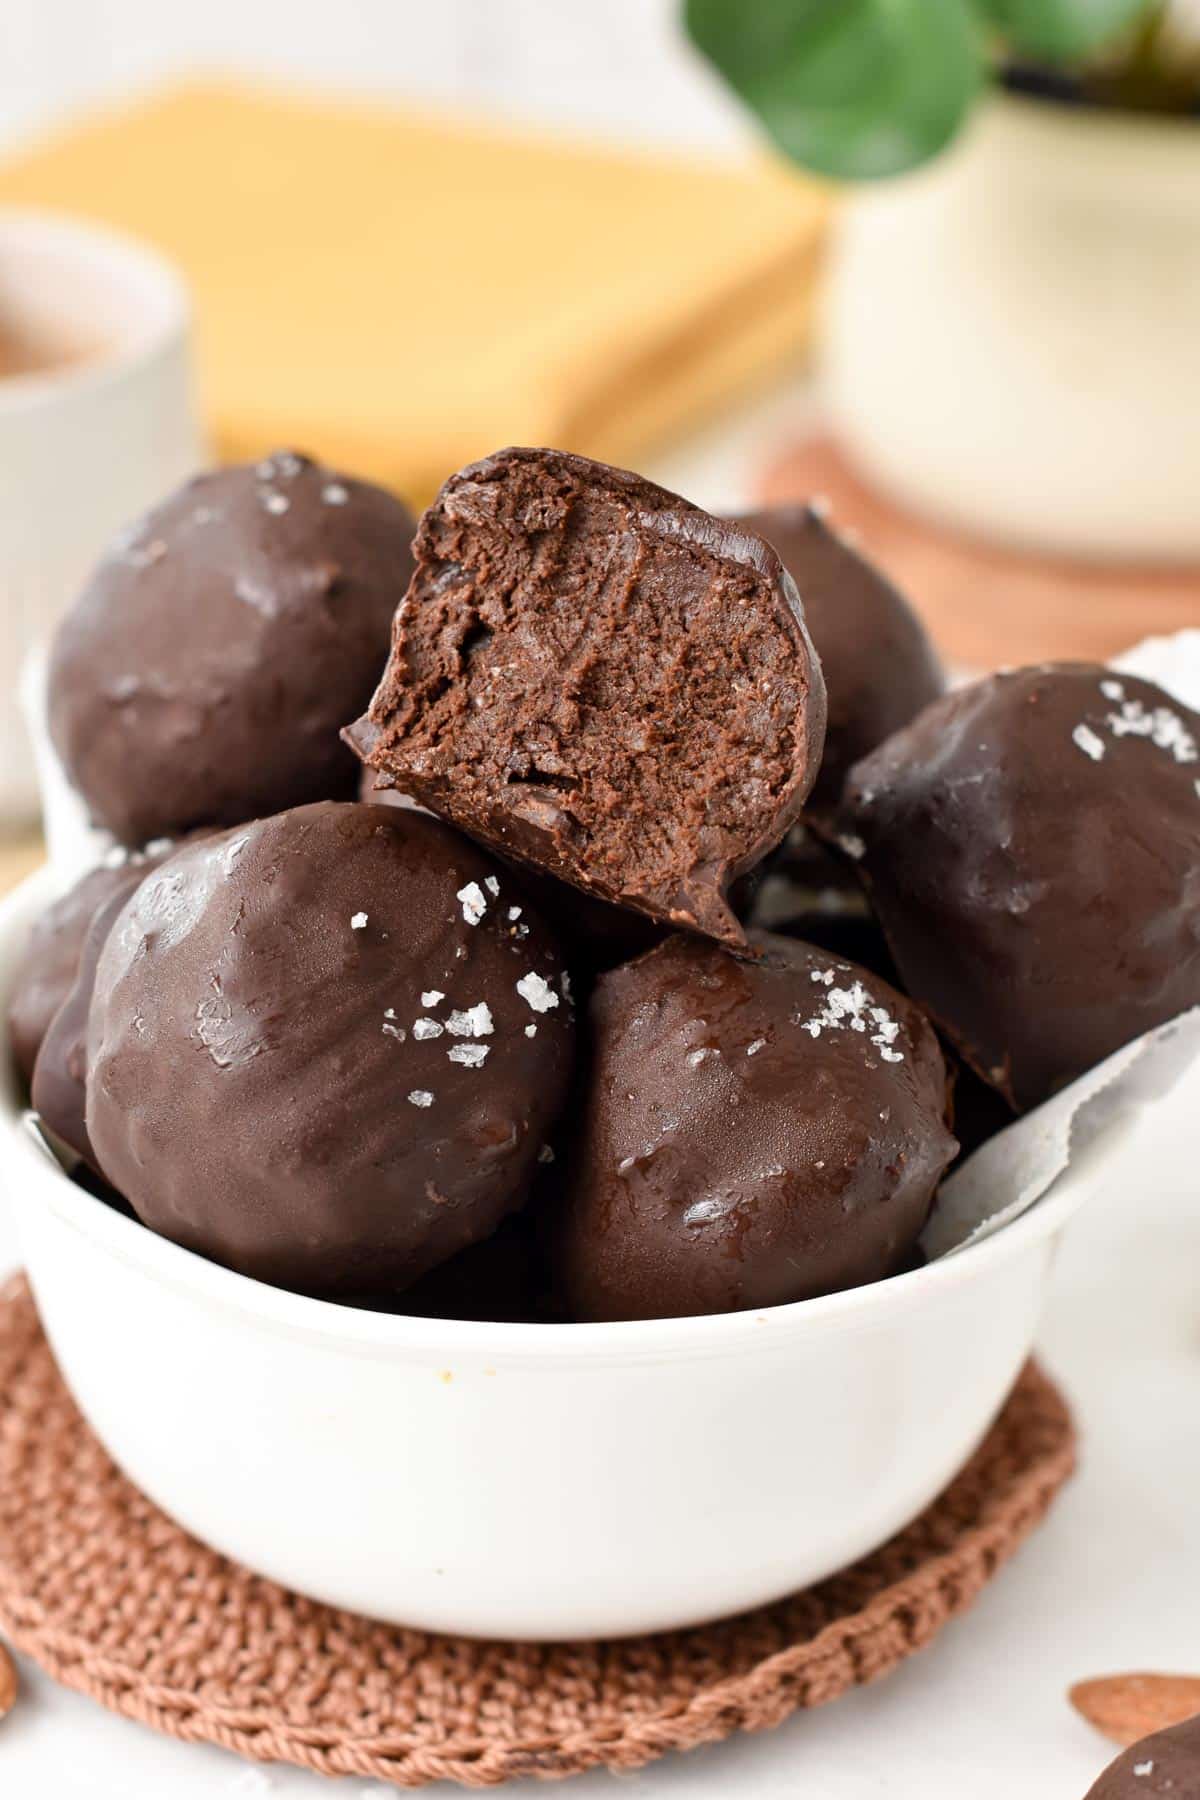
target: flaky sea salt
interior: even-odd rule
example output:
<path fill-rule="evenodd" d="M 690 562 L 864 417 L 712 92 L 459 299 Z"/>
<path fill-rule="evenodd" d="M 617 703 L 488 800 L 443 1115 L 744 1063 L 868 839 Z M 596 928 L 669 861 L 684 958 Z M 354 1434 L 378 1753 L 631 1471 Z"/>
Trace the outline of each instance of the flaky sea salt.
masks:
<path fill-rule="evenodd" d="M 445 997 L 444 993 L 438 990 L 429 990 L 422 993 L 420 997 L 422 1005 L 427 1008 L 437 1006 Z"/>
<path fill-rule="evenodd" d="M 755 1055 L 765 1047 L 767 1039 L 763 1038 L 757 1038 L 748 1045 L 746 1051 L 746 1056 L 751 1056 Z"/>
<path fill-rule="evenodd" d="M 515 905 L 508 907 L 507 918 L 510 923 L 514 922 L 520 918 L 522 913 L 522 907 Z"/>
<path fill-rule="evenodd" d="M 491 1035 L 494 1029 L 492 1014 L 486 1003 L 481 1002 L 464 1010 L 452 1012 L 447 1021 L 446 1028 L 452 1036 L 476 1038 Z"/>
<path fill-rule="evenodd" d="M 543 1144 L 539 1150 L 537 1159 L 540 1164 L 552 1164 L 555 1160 L 555 1153 L 552 1147 L 548 1144 Z"/>
<path fill-rule="evenodd" d="M 524 1035 L 529 1038 L 534 1038 L 537 1034 L 537 1023 L 531 1023 L 524 1028 Z"/>
<path fill-rule="evenodd" d="M 284 514 L 289 510 L 290 502 L 286 496 L 273 491 L 262 495 L 262 505 L 268 513 L 278 516 Z"/>
<path fill-rule="evenodd" d="M 481 1068 L 489 1053 L 489 1046 L 471 1043 L 454 1045 L 447 1053 L 449 1060 L 470 1068 Z"/>
<path fill-rule="evenodd" d="M 353 914 L 350 921 L 351 929 L 356 930 L 361 930 L 366 928 L 368 921 L 368 915 L 364 910 Z"/>
<path fill-rule="evenodd" d="M 470 882 L 457 892 L 456 897 L 460 902 L 464 919 L 469 925 L 476 926 L 482 921 L 487 909 L 487 901 L 479 883 Z"/>
<path fill-rule="evenodd" d="M 875 1004 L 871 995 L 862 982 L 857 981 L 845 988 L 829 986 L 822 1010 L 811 1018 L 795 1021 L 816 1040 L 825 1029 L 849 1029 L 869 1036 L 871 1044 L 880 1050 L 882 1060 L 891 1063 L 904 1061 L 903 1053 L 891 1048 L 901 1029 L 885 1007 Z"/>
<path fill-rule="evenodd" d="M 490 875 L 484 879 L 484 885 L 492 895 L 494 897 L 499 895 L 500 885 L 498 878 Z"/>
<path fill-rule="evenodd" d="M 1119 703 L 1120 710 L 1107 715 L 1107 724 L 1114 737 L 1134 736 L 1149 739 L 1155 746 L 1168 752 L 1179 764 L 1192 763 L 1200 759 L 1200 748 L 1179 714 L 1164 706 L 1147 707 L 1139 700 L 1126 698 L 1126 691 L 1121 683 L 1107 680 L 1101 684 L 1101 691 L 1106 698 Z"/>
<path fill-rule="evenodd" d="M 412 1028 L 412 1033 L 414 1040 L 419 1042 L 428 1041 L 440 1037 L 443 1033 L 444 1028 L 442 1024 L 431 1018 L 423 1016 L 416 1019 Z"/>
<path fill-rule="evenodd" d="M 409 1092 L 407 1097 L 409 1102 L 418 1108 L 428 1108 L 432 1104 L 434 1097 L 433 1093 L 427 1090 L 416 1089 Z"/>
<path fill-rule="evenodd" d="M 381 1027 L 383 1034 L 388 1035 L 401 1043 L 406 1042 L 406 1033 L 404 1029 L 389 1020 L 385 1019 Z"/>
<path fill-rule="evenodd" d="M 349 497 L 348 491 L 344 485 L 339 482 L 328 483 L 322 488 L 321 495 L 322 500 L 325 504 L 333 506 L 345 505 Z"/>
<path fill-rule="evenodd" d="M 516 990 L 532 1009 L 538 1013 L 546 1013 L 559 1005 L 559 997 L 546 980 L 534 971 L 530 971 L 515 984 Z"/>
<path fill-rule="evenodd" d="M 1103 740 L 1087 724 L 1078 724 L 1072 732 L 1072 739 L 1075 745 L 1094 761 L 1098 762 L 1103 759 L 1105 752 Z"/>

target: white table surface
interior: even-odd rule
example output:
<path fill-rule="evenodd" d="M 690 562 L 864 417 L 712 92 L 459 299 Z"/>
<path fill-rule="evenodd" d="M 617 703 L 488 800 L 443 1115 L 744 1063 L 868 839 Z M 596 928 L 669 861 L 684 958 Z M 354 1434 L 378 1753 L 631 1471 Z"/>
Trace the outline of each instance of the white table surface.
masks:
<path fill-rule="evenodd" d="M 713 1800 L 736 1793 L 767 1800 L 873 1800 L 1079 1800 L 1108 1757 L 1106 1747 L 1065 1704 L 1066 1687 L 1089 1674 L 1138 1669 L 1200 1670 L 1200 1631 L 1195 1604 L 1200 1579 L 1200 1185 L 1195 1170 L 1196 1083 L 1151 1112 L 1067 1237 L 1041 1339 L 1045 1361 L 1075 1402 L 1083 1437 L 1083 1466 L 1041 1529 L 985 1592 L 970 1615 L 950 1626 L 937 1643 L 884 1682 L 767 1733 L 662 1762 L 620 1781 L 648 1800 Z M 0 1728 L 0 1795 L 15 1800 L 204 1800 L 383 1795 L 395 1790 L 349 1778 L 336 1783 L 278 1767 L 256 1770 L 223 1751 L 179 1745 L 58 1688 L 23 1661 L 21 1702 Z M 598 1773 L 570 1784 L 571 1795 L 593 1800 L 616 1791 L 611 1777 Z M 0 1267 L 17 1257 L 6 1212 L 0 1203 Z M 530 1782 L 508 1788 L 514 1800 L 546 1799 L 547 1787 Z"/>

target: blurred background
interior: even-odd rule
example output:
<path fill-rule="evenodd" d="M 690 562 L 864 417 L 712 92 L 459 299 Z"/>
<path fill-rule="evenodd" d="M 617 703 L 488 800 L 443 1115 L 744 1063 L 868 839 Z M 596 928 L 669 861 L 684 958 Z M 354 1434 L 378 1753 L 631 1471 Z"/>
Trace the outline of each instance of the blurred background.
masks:
<path fill-rule="evenodd" d="M 1107 656 L 1145 635 L 1200 624 L 1200 102 L 1200 6 L 1189 0 L 634 0 L 344 0 L 332 9 L 229 0 L 184 9 L 138 0 L 13 0 L 0 11 L 0 806 L 18 863 L 35 855 L 36 786 L 14 700 L 21 669 L 112 533 L 204 460 L 237 459 L 292 445 L 395 487 L 420 506 L 454 467 L 507 441 L 551 443 L 636 467 L 715 511 L 819 493 L 906 590 L 960 669 L 1062 655 Z"/>

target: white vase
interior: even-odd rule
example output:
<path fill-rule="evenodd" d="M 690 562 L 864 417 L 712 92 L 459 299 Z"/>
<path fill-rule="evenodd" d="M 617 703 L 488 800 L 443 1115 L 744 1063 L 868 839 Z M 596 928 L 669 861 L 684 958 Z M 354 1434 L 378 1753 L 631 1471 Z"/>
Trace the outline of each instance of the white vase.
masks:
<path fill-rule="evenodd" d="M 826 323 L 826 394 L 834 428 L 859 469 L 898 499 L 944 522 L 1031 547 L 1115 559 L 1200 560 L 1200 121 L 1144 117 L 998 95 L 982 109 L 955 150 L 918 174 L 865 190 L 848 206 L 833 264 Z"/>

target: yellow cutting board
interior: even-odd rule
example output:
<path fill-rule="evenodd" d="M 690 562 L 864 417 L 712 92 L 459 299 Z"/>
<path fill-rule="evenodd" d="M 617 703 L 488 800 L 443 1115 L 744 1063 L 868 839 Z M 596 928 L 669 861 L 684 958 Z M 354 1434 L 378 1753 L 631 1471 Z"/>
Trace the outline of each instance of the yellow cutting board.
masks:
<path fill-rule="evenodd" d="M 96 218 L 149 240 L 181 265 L 195 289 L 201 395 L 218 454 L 240 460 L 284 444 L 304 448 L 425 500 L 451 469 L 506 442 L 548 443 L 634 464 L 646 448 L 775 377 L 805 352 L 829 200 L 817 185 L 776 165 L 728 166 L 596 150 L 382 106 L 220 84 L 181 87 L 86 122 L 0 166 L 0 203 L 46 206 Z"/>

